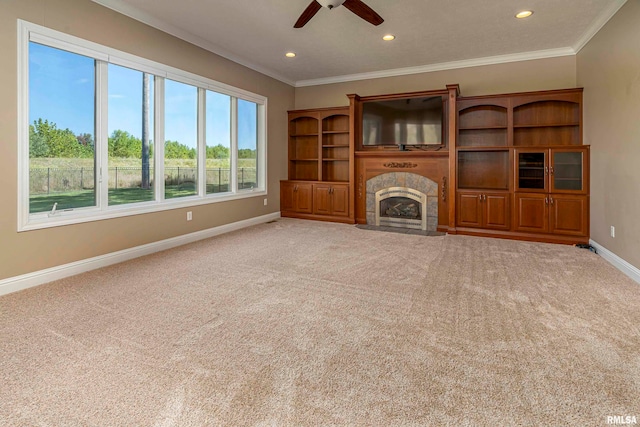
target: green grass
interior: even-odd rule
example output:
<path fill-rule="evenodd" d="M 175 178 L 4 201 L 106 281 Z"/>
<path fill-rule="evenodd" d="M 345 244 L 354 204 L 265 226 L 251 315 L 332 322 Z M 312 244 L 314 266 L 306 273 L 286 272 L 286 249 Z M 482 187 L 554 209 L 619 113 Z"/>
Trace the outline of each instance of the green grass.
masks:
<path fill-rule="evenodd" d="M 95 206 L 95 195 L 93 190 L 84 190 L 61 193 L 38 195 L 32 195 L 30 198 L 30 213 L 50 212 L 54 203 L 58 203 L 57 210 L 74 209 L 85 207 Z M 122 189 L 109 189 L 109 205 L 111 206 L 150 201 L 154 199 L 153 189 L 147 190 L 139 188 L 126 188 Z M 167 186 L 165 196 L 166 199 L 176 198 L 197 195 L 197 191 L 193 185 L 183 184 L 179 186 Z M 207 194 L 209 194 L 228 191 L 228 185 L 207 185 Z"/>
<path fill-rule="evenodd" d="M 52 174 L 51 185 L 47 174 L 42 182 L 36 180 L 30 196 L 30 212 L 35 213 L 51 211 L 53 204 L 57 203 L 57 210 L 75 209 L 97 205 L 93 188 L 80 190 L 81 182 L 58 172 L 55 179 Z M 146 190 L 139 188 L 139 179 L 136 188 L 132 183 L 125 170 L 124 175 L 117 182 L 125 188 L 109 189 L 108 201 L 111 206 L 150 201 L 154 199 L 153 190 Z M 31 169 L 59 169 L 64 173 L 64 169 L 74 169 L 85 168 L 89 171 L 93 171 L 94 159 L 76 158 L 31 158 L 30 163 Z M 179 185 L 168 185 L 166 189 L 165 198 L 169 199 L 197 195 L 197 190 L 193 182 L 183 182 Z M 118 158 L 109 159 L 109 167 L 128 168 L 141 168 L 140 159 Z M 196 164 L 194 159 L 167 159 L 164 167 L 171 168 L 195 168 Z M 229 159 L 207 159 L 206 164 L 207 169 L 229 169 Z M 228 191 L 228 184 L 219 185 L 207 185 L 207 194 L 223 192 Z M 255 168 L 255 159 L 238 159 L 238 168 Z M 61 178 L 67 178 L 72 184 L 66 183 L 67 191 L 53 192 L 53 189 L 63 189 Z M 84 185 L 93 186 L 93 176 L 86 181 Z M 244 188 L 250 188 L 253 183 L 245 183 Z M 256 179 L 249 174 L 245 179 L 250 180 Z M 52 193 L 41 193 L 51 187 Z"/>

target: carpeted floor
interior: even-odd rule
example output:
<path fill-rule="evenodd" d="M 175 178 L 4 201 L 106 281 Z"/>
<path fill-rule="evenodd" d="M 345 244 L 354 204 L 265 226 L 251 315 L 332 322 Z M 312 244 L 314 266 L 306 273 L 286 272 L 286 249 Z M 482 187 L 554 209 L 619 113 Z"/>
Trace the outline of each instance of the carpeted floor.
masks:
<path fill-rule="evenodd" d="M 346 225 L 288 219 L 265 224 L 48 284 L 0 298 L 0 426 L 459 426 L 603 426 L 612 415 L 640 416 L 640 286 L 590 251 L 567 246 L 459 236 L 430 237 L 362 230 Z"/>

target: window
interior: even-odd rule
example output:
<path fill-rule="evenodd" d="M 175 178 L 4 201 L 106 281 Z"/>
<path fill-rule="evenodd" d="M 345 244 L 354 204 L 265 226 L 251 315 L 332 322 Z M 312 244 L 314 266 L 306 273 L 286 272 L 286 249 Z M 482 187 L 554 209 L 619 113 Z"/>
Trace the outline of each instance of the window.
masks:
<path fill-rule="evenodd" d="M 258 186 L 257 164 L 258 160 L 257 118 L 257 104 L 249 101 L 239 100 L 238 103 L 238 188 L 245 189 L 251 189 Z"/>
<path fill-rule="evenodd" d="M 197 166 L 198 100 L 198 91 L 196 87 L 166 79 L 165 84 L 165 140 L 164 151 L 165 199 L 197 195 L 198 170 Z"/>
<path fill-rule="evenodd" d="M 95 179 L 94 121 L 95 111 L 95 61 L 91 58 L 35 43 L 29 43 L 29 141 L 29 213 L 61 211 L 96 206 Z"/>
<path fill-rule="evenodd" d="M 231 160 L 231 97 L 226 95 L 210 91 L 206 91 L 206 131 L 205 135 L 206 143 L 206 193 L 225 193 L 231 190 L 230 174 Z"/>
<path fill-rule="evenodd" d="M 146 73 L 115 65 L 109 63 L 108 71 L 108 202 L 110 206 L 149 201 L 155 200 L 153 182 L 154 184 L 153 156 L 154 78 Z"/>
<path fill-rule="evenodd" d="M 19 231 L 75 223 L 236 199 L 266 194 L 266 98 L 190 73 L 19 20 L 19 121 Z"/>

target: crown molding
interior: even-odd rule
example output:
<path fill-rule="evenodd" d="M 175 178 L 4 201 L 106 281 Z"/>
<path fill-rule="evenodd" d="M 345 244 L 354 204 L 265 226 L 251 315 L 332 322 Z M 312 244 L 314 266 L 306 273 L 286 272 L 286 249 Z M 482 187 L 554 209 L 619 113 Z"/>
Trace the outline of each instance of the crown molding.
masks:
<path fill-rule="evenodd" d="M 615 0 L 594 22 L 592 26 L 588 29 L 573 47 L 574 50 L 577 54 L 583 48 L 587 45 L 587 44 L 622 7 L 628 0 Z"/>
<path fill-rule="evenodd" d="M 270 77 L 287 84 L 291 86 L 295 86 L 295 81 L 289 79 L 269 69 L 264 68 L 234 54 L 217 45 L 176 27 L 152 16 L 133 7 L 121 0 L 92 0 L 93 2 L 110 9 L 145 24 L 204 49 L 217 55 Z"/>
<path fill-rule="evenodd" d="M 549 58 L 575 55 L 576 53 L 572 47 L 536 51 L 480 58 L 420 66 L 401 68 L 370 72 L 316 79 L 297 81 L 295 87 L 301 87 L 339 83 L 352 81 L 391 77 L 440 71 L 506 63 Z"/>

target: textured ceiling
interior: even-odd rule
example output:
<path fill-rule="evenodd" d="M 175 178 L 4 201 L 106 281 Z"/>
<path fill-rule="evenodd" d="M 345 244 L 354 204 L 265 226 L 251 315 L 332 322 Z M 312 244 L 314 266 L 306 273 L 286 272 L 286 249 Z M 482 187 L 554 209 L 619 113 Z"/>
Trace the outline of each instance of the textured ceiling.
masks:
<path fill-rule="evenodd" d="M 303 85 L 331 81 L 349 80 L 358 76 L 384 73 L 389 75 L 406 73 L 409 66 L 424 69 L 455 67 L 464 64 L 502 62 L 514 59 L 557 56 L 574 54 L 627 0 L 364 0 L 386 20 L 378 28 L 359 18 L 342 6 L 330 10 L 323 7 L 305 27 L 296 30 L 292 26 L 311 0 L 92 0 L 240 63 L 291 84 Z M 519 21 L 514 18 L 515 13 L 525 9 L 535 10 L 534 16 Z M 389 33 L 396 35 L 396 40 L 384 43 L 382 36 Z M 290 60 L 283 55 L 290 50 L 298 56 Z"/>

